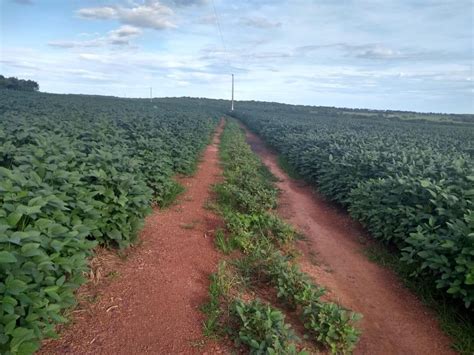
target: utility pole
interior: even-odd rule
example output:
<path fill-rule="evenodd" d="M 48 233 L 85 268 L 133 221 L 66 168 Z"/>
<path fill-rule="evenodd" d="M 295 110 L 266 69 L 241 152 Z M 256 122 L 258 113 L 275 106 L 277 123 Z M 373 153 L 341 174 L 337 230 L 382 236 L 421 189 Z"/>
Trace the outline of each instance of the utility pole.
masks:
<path fill-rule="evenodd" d="M 234 111 L 234 74 L 232 74 L 232 94 L 231 107 L 231 111 Z"/>

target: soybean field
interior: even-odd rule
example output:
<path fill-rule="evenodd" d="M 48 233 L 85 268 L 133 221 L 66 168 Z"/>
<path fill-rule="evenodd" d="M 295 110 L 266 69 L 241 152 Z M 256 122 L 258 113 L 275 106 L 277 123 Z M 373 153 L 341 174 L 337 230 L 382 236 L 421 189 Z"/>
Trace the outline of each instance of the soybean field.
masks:
<path fill-rule="evenodd" d="M 450 347 L 463 354 L 474 350 L 472 316 L 474 297 L 474 120 L 472 115 L 425 114 L 410 112 L 362 110 L 241 101 L 229 112 L 229 101 L 191 98 L 131 99 L 104 96 L 51 94 L 1 89 L 0 98 L 0 354 L 119 353 L 132 353 L 142 348 L 154 353 L 233 352 L 278 354 L 392 352 L 402 346 L 407 353 L 449 353 Z M 428 288 L 455 319 L 444 323 L 430 313 L 409 290 L 402 287 L 394 272 L 371 262 L 361 251 L 367 245 L 354 238 L 360 230 L 381 242 L 385 256 L 396 260 L 413 284 Z M 99 245 L 119 258 L 126 249 L 129 257 L 109 265 L 112 277 L 91 287 L 95 293 L 88 305 L 77 301 L 81 289 L 91 283 L 89 271 Z M 332 258 L 345 258 L 346 268 L 330 270 L 322 250 L 332 242 Z M 359 290 L 351 296 L 333 279 Z M 324 201 L 313 199 L 311 193 L 316 190 L 326 197 Z M 362 298 L 366 288 L 374 291 L 372 297 Z M 395 315 L 380 314 L 380 306 Z M 375 298 L 384 304 L 368 304 Z M 400 346 L 398 334 L 405 336 Z"/>
<path fill-rule="evenodd" d="M 431 115 L 414 114 L 412 120 L 409 113 L 392 113 L 285 105 L 250 103 L 242 104 L 234 116 L 240 119 L 280 153 L 295 172 L 309 182 L 328 198 L 346 207 L 354 218 L 363 223 L 374 237 L 397 247 L 401 261 L 411 267 L 412 275 L 430 279 L 435 287 L 471 309 L 474 302 L 474 122 L 472 115 L 445 115 L 435 121 Z"/>
<path fill-rule="evenodd" d="M 64 321 L 62 310 L 74 304 L 74 290 L 83 282 L 88 260 L 94 247 L 99 244 L 122 248 L 134 241 L 146 215 L 151 212 L 152 205 L 167 206 L 183 188 L 172 179 L 175 174 L 192 174 L 199 154 L 207 144 L 218 122 L 219 114 L 215 109 L 192 99 L 133 100 L 77 95 L 58 95 L 0 90 L 0 297 L 2 305 L 0 316 L 0 353 L 29 353 L 37 349 L 41 338 L 54 335 L 54 324 Z"/>

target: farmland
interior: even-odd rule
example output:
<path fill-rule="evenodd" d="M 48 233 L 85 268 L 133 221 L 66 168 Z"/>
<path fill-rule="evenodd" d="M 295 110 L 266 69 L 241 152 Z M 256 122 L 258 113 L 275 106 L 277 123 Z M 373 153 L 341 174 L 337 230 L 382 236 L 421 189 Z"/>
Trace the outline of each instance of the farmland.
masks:
<path fill-rule="evenodd" d="M 200 106 L 196 109 L 197 99 L 177 103 L 172 100 L 163 100 L 155 105 L 146 100 L 120 100 L 111 98 L 25 93 L 0 90 L 0 244 L 0 297 L 2 301 L 2 312 L 0 316 L 0 353 L 28 353 L 37 348 L 39 339 L 53 334 L 54 324 L 63 321 L 62 310 L 74 304 L 74 291 L 84 280 L 83 273 L 87 268 L 87 259 L 97 244 L 123 248 L 133 242 L 153 204 L 164 206 L 172 201 L 182 188 L 172 179 L 175 174 L 187 174 L 194 170 L 198 154 L 206 146 L 219 118 L 215 110 Z"/>
<path fill-rule="evenodd" d="M 306 350 L 348 354 L 360 344 L 366 349 L 376 349 L 384 331 L 363 324 L 385 321 L 369 312 L 359 315 L 361 306 L 338 288 L 327 287 L 324 275 L 320 260 L 308 260 L 307 251 L 315 246 L 300 241 L 326 238 L 280 216 L 281 185 L 277 181 L 287 179 L 286 174 L 276 178 L 261 161 L 262 153 L 251 149 L 242 122 L 280 155 L 282 166 L 361 222 L 369 234 L 388 246 L 387 250 L 409 269 L 410 279 L 427 284 L 463 310 L 472 311 L 474 299 L 474 249 L 473 188 L 474 122 L 470 115 L 437 115 L 392 111 L 355 110 L 241 101 L 231 114 L 226 101 L 188 98 L 137 99 L 0 90 L 0 300 L 0 353 L 25 355 L 38 350 L 43 339 L 55 336 L 57 325 L 68 321 L 65 311 L 76 305 L 76 290 L 87 281 L 88 265 L 98 244 L 113 250 L 132 247 L 132 260 L 113 273 L 126 275 L 100 290 L 114 299 L 124 297 L 124 304 L 107 305 L 105 312 L 90 312 L 88 323 L 78 321 L 71 330 L 78 349 L 103 350 L 144 346 L 122 336 L 123 327 L 94 345 L 97 335 L 93 327 L 100 317 L 108 329 L 132 318 L 112 318 L 113 311 L 123 306 L 136 315 L 126 329 L 144 342 L 171 335 L 163 312 L 174 318 L 183 313 L 194 319 L 173 319 L 174 326 L 201 331 L 211 339 L 232 339 L 238 347 L 252 353 L 298 353 Z M 406 349 L 445 349 L 447 342 L 435 333 Z M 198 290 L 208 297 L 199 304 L 203 319 L 186 309 Z M 355 287 L 362 289 L 367 278 L 348 272 L 342 279 L 354 278 Z M 402 312 L 426 314 L 423 307 L 410 301 Z M 168 349 L 190 349 L 187 340 L 172 339 Z M 370 288 L 400 295 L 398 283 Z M 201 162 L 208 171 L 199 173 L 199 161 L 209 156 L 216 160 L 219 152 L 220 165 L 213 161 Z M 179 301 L 155 294 L 180 290 Z M 385 343 L 391 350 L 397 341 L 394 330 Z M 60 352 L 64 349 L 51 343 L 46 351 Z M 346 238 L 330 228 L 329 238 Z M 165 277 L 155 267 L 168 263 Z M 209 213 L 221 224 L 208 226 Z M 188 275 L 198 269 L 201 277 L 190 280 Z M 359 259 L 368 259 L 356 250 L 348 250 Z M 151 342 L 150 349 L 161 350 L 164 345 Z M 405 329 L 417 327 L 415 315 Z M 377 265 L 370 275 L 385 272 Z M 194 193 L 180 200 L 183 190 Z M 151 316 L 162 317 L 150 326 Z M 419 334 L 434 326 L 428 322 Z M 156 211 L 169 211 L 168 219 Z M 151 287 L 139 287 L 152 279 Z M 144 299 L 153 311 L 143 308 Z M 218 264 L 214 259 L 216 253 L 222 258 Z M 152 223 L 144 220 L 152 212 Z M 325 212 L 324 219 L 337 212 Z M 170 309 L 179 304 L 182 310 Z"/>
<path fill-rule="evenodd" d="M 398 249 L 401 262 L 409 268 L 412 277 L 428 280 L 447 297 L 464 304 L 467 309 L 471 308 L 474 300 L 474 217 L 473 213 L 474 181 L 474 123 L 472 116 L 456 117 L 444 117 L 441 121 L 430 115 L 419 115 L 417 120 L 405 120 L 380 113 L 344 111 L 330 108 L 318 108 L 273 104 L 244 103 L 234 115 L 263 137 L 267 143 L 279 152 L 290 169 L 310 183 L 329 199 L 347 208 L 351 215 L 365 226 L 374 237 Z M 454 123 L 447 125 L 446 120 Z"/>

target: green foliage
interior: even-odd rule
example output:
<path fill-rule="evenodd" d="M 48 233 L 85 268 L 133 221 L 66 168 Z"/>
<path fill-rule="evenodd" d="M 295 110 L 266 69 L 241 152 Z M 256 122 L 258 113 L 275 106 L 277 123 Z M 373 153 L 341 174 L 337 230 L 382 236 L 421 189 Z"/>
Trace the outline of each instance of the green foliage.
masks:
<path fill-rule="evenodd" d="M 289 163 L 288 159 L 283 156 L 284 155 L 279 155 L 278 158 L 278 164 L 281 169 L 286 172 L 286 173 L 290 178 L 295 179 L 300 179 L 302 178 L 298 173 L 294 167 Z"/>
<path fill-rule="evenodd" d="M 276 287 L 278 300 L 291 309 L 301 308 L 301 315 L 305 328 L 309 330 L 314 340 L 330 348 L 333 353 L 348 353 L 354 348 L 358 340 L 360 332 L 354 327 L 354 323 L 362 317 L 358 314 L 351 312 L 342 308 L 336 304 L 322 301 L 320 297 L 326 292 L 323 288 L 315 286 L 306 274 L 300 271 L 301 270 L 279 251 L 259 249 L 249 259 L 252 271 L 267 280 Z"/>
<path fill-rule="evenodd" d="M 27 80 L 19 79 L 15 77 L 11 77 L 7 78 L 2 75 L 0 75 L 0 89 L 5 89 L 23 91 L 38 91 L 39 87 L 38 83 L 32 80 Z"/>
<path fill-rule="evenodd" d="M 220 298 L 224 293 L 224 291 L 220 276 L 222 267 L 221 265 L 218 272 L 210 276 L 209 297 L 209 301 L 204 305 L 202 311 L 207 315 L 206 319 L 204 323 L 204 334 L 207 336 L 211 336 L 217 333 L 220 325 L 219 320 L 221 316 Z"/>
<path fill-rule="evenodd" d="M 474 213 L 469 209 L 473 207 L 468 194 L 464 194 L 465 198 L 459 198 L 465 192 L 469 193 L 469 183 L 467 179 L 452 180 L 448 178 L 436 184 L 431 181 L 405 177 L 405 178 L 389 178 L 369 181 L 358 186 L 351 194 L 354 201 L 350 208 L 352 214 L 367 225 L 369 229 L 375 236 L 384 240 L 389 240 L 398 245 L 402 252 L 402 261 L 414 267 L 414 275 L 435 276 L 436 287 L 447 290 L 447 293 L 464 299 L 465 305 L 469 308 L 474 287 Z M 377 209 L 367 212 L 368 207 Z"/>
<path fill-rule="evenodd" d="M 357 314 L 346 311 L 339 306 L 333 303 L 315 302 L 310 302 L 303 307 L 302 316 L 305 328 L 309 330 L 319 342 L 328 345 L 332 353 L 337 354 L 342 354 L 351 353 L 358 341 L 359 337 L 359 331 L 354 328 L 352 324 L 361 317 Z"/>
<path fill-rule="evenodd" d="M 26 354 L 34 351 L 42 338 L 53 336 L 55 324 L 65 321 L 61 312 L 75 303 L 74 290 L 84 281 L 83 274 L 87 269 L 87 260 L 97 243 L 124 248 L 134 241 L 152 202 L 166 206 L 182 188 L 171 177 L 176 173 L 186 173 L 193 166 L 198 155 L 207 142 L 218 120 L 212 109 L 195 110 L 193 101 L 158 100 L 159 109 L 148 101 L 85 96 L 57 95 L 0 90 L 0 349 L 1 354 Z"/>
<path fill-rule="evenodd" d="M 224 254 L 228 254 L 237 248 L 237 243 L 236 239 L 231 236 L 226 236 L 223 230 L 222 229 L 218 229 L 215 234 L 215 244 L 219 250 L 221 250 Z"/>
<path fill-rule="evenodd" d="M 304 305 L 310 302 L 318 302 L 320 297 L 325 293 L 324 289 L 314 285 L 308 276 L 301 271 L 298 266 L 291 262 L 288 257 L 284 256 L 281 252 L 272 250 L 266 251 L 260 249 L 255 251 L 254 261 L 254 268 L 260 275 L 264 275 L 277 289 L 277 297 L 281 302 L 291 309 L 296 309 L 298 305 Z"/>
<path fill-rule="evenodd" d="M 296 339 L 289 325 L 285 323 L 285 317 L 283 313 L 258 300 L 247 302 L 237 299 L 232 303 L 230 308 L 231 316 L 231 321 L 234 325 L 236 340 L 237 344 L 245 344 L 250 350 L 250 354 L 296 354 L 297 350 L 293 341 Z"/>
<path fill-rule="evenodd" d="M 265 170 L 259 159 L 255 156 L 246 142 L 244 134 L 239 134 L 240 128 L 234 123 L 230 123 L 228 127 L 224 131 L 221 138 L 222 142 L 221 147 L 221 157 L 224 167 L 224 172 L 225 182 L 216 187 L 218 194 L 220 203 L 225 204 L 238 211 L 244 213 L 259 213 L 270 209 L 276 207 L 277 191 L 267 178 L 268 175 L 262 174 Z"/>
<path fill-rule="evenodd" d="M 231 232 L 235 241 L 243 250 L 248 251 L 255 243 L 259 243 L 263 238 L 281 246 L 291 243 L 294 239 L 296 234 L 292 227 L 270 212 L 255 213 L 249 214 L 239 212 L 235 212 L 225 207 L 222 211 L 226 224 L 227 229 Z"/>
<path fill-rule="evenodd" d="M 320 298 L 324 293 L 324 289 L 315 286 L 306 274 L 277 248 L 290 245 L 296 235 L 295 230 L 267 209 L 273 204 L 266 204 L 265 200 L 252 199 L 252 204 L 238 198 L 246 194 L 248 187 L 253 193 L 265 189 L 274 189 L 268 174 L 268 170 L 261 169 L 254 179 L 255 184 L 249 185 L 237 183 L 235 177 L 245 175 L 247 170 L 257 171 L 260 163 L 243 139 L 244 135 L 235 122 L 230 121 L 225 128 L 221 143 L 221 155 L 224 162 L 225 181 L 216 187 L 220 210 L 226 222 L 226 226 L 230 235 L 225 240 L 223 235 L 218 235 L 216 241 L 225 251 L 230 239 L 246 256 L 234 263 L 246 281 L 252 279 L 271 284 L 277 290 L 277 297 L 282 304 L 293 310 L 300 309 L 307 329 L 311 332 L 313 339 L 337 352 L 350 351 L 358 340 L 358 332 L 352 325 L 359 316 L 334 304 L 322 302 Z M 240 322 L 232 328 L 240 329 L 238 340 L 246 344 L 258 353 L 270 352 L 269 347 L 276 353 L 287 353 L 291 350 L 281 348 L 281 344 L 286 341 L 286 335 L 280 333 L 284 322 L 277 317 L 271 320 L 271 309 L 267 306 L 263 307 L 259 302 L 247 303 L 238 300 L 233 304 L 232 313 Z M 311 310 L 318 313 L 311 314 Z"/>
<path fill-rule="evenodd" d="M 327 197 L 347 207 L 352 215 L 366 226 L 374 236 L 397 246 L 402 252 L 402 261 L 415 267 L 413 277 L 435 279 L 433 286 L 442 289 L 453 299 L 462 300 L 465 306 L 471 308 L 474 300 L 474 224 L 473 220 L 474 202 L 473 196 L 474 170 L 473 158 L 474 148 L 474 125 L 461 122 L 463 117 L 453 117 L 460 122 L 455 124 L 430 122 L 415 120 L 397 120 L 387 113 L 366 115 L 362 112 L 322 108 L 282 105 L 267 106 L 261 103 L 241 103 L 233 115 L 240 119 L 261 136 L 283 156 L 286 163 Z"/>
<path fill-rule="evenodd" d="M 217 271 L 210 276 L 209 295 L 209 300 L 201 309 L 206 316 L 206 320 L 204 322 L 204 332 L 206 336 L 217 336 L 222 335 L 225 327 L 225 321 L 221 318 L 228 318 L 230 303 L 234 297 L 232 292 L 236 292 L 236 289 L 240 289 L 243 283 L 242 278 L 236 274 L 226 261 L 220 261 Z"/>

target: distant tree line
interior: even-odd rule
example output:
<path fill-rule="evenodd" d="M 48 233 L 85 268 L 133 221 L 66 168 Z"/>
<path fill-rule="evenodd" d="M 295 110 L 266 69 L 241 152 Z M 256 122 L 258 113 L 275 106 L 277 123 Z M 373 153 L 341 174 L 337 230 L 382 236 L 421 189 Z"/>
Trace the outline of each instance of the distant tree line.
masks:
<path fill-rule="evenodd" d="M 0 75 L 0 89 L 9 89 L 23 91 L 38 91 L 39 89 L 39 85 L 37 82 L 30 80 L 25 80 L 12 77 L 7 78 L 2 75 Z"/>

